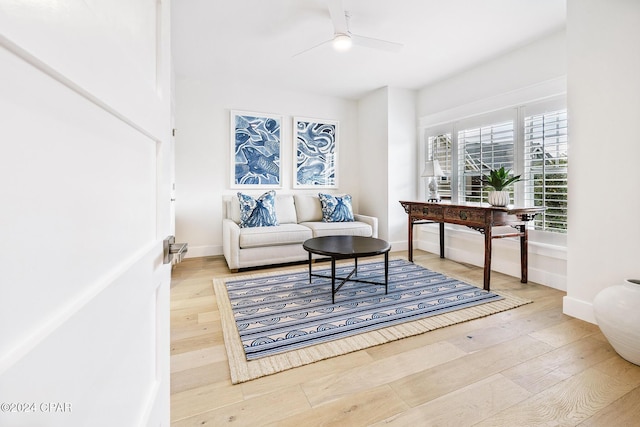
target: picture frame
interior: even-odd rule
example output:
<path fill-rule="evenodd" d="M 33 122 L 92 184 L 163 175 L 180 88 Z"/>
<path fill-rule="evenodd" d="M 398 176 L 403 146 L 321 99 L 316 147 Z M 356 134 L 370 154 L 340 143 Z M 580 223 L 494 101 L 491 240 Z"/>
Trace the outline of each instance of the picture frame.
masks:
<path fill-rule="evenodd" d="M 281 162 L 282 156 L 282 127 L 283 119 L 281 115 L 251 112 L 245 111 L 231 110 L 230 114 L 231 144 L 231 188 L 280 188 L 282 184 L 282 166 Z"/>
<path fill-rule="evenodd" d="M 338 158 L 339 122 L 334 120 L 317 119 L 304 117 L 294 117 L 293 130 L 293 139 L 294 143 L 293 152 L 293 188 L 338 188 Z"/>

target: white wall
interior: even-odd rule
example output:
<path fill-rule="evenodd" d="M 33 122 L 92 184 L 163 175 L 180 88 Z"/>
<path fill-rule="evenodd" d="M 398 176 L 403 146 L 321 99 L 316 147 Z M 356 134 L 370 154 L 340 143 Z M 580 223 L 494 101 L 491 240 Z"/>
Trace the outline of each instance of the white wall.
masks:
<path fill-rule="evenodd" d="M 361 207 L 370 215 L 377 217 L 379 222 L 379 232 L 378 237 L 387 240 L 388 220 L 387 206 L 389 202 L 387 190 L 388 186 L 388 149 L 387 145 L 388 137 L 388 88 L 380 88 L 361 99 L 358 103 L 358 118 L 359 148 L 363 155 L 360 159 L 360 194 L 362 194 Z"/>
<path fill-rule="evenodd" d="M 558 95 L 566 92 L 566 36 L 563 30 L 493 60 L 479 65 L 470 70 L 420 90 L 418 94 L 417 107 L 420 129 L 460 119 L 467 117 Z M 529 280 L 562 290 L 566 289 L 566 245 L 563 238 L 556 242 L 542 242 L 532 233 L 529 244 Z M 477 232 L 448 226 L 446 244 L 448 258 L 477 265 L 483 265 L 483 237 Z M 514 241 L 502 239 L 494 241 L 492 269 L 514 276 L 519 276 L 519 245 Z M 416 226 L 416 247 L 433 252 L 439 252 L 437 226 Z M 420 159 L 424 154 L 424 141 L 419 141 L 416 153 Z"/>
<path fill-rule="evenodd" d="M 364 212 L 377 217 L 379 222 L 379 237 L 389 241 L 392 245 L 393 250 L 406 249 L 406 215 L 398 200 L 415 199 L 416 185 L 415 179 L 416 173 L 416 138 L 415 91 L 403 89 L 384 87 L 370 93 L 358 102 L 358 121 L 360 153 L 360 177 L 361 207 Z"/>
<path fill-rule="evenodd" d="M 570 224 L 567 295 L 564 300 L 564 313 L 595 323 L 591 305 L 596 294 L 605 287 L 621 283 L 623 278 L 640 278 L 639 256 L 640 226 L 636 216 L 640 209 L 640 169 L 637 162 L 640 157 L 640 141 L 634 127 L 640 116 L 640 50 L 637 45 L 640 38 L 640 3 L 636 0 L 569 0 L 567 18 L 569 128 L 570 133 L 569 206 L 569 220 Z M 603 159 L 609 165 L 601 175 L 594 171 L 601 171 Z"/>
<path fill-rule="evenodd" d="M 293 171 L 293 138 L 292 121 L 294 116 L 299 116 L 339 121 L 339 188 L 330 192 L 353 194 L 355 212 L 367 214 L 361 209 L 359 196 L 361 153 L 358 145 L 357 104 L 353 101 L 305 93 L 289 92 L 263 86 L 257 87 L 243 82 L 222 82 L 213 76 L 208 81 L 176 80 L 176 240 L 189 243 L 188 257 L 222 255 L 222 197 L 226 194 L 234 194 L 237 190 L 230 189 L 230 110 L 237 110 L 278 114 L 283 115 L 282 150 L 283 180 L 281 192 L 291 192 Z M 241 190 L 259 194 L 261 190 Z"/>
<path fill-rule="evenodd" d="M 416 117 L 416 91 L 394 88 L 389 88 L 388 137 L 388 186 L 389 202 L 387 206 L 388 212 L 388 238 L 393 246 L 393 250 L 407 249 L 407 215 L 398 201 L 403 200 L 416 200 L 417 194 L 418 161 L 416 153 L 417 134 Z"/>
<path fill-rule="evenodd" d="M 534 87 L 542 82 L 566 76 L 566 37 L 565 32 L 561 31 L 501 56 L 493 60 L 480 64 L 469 70 L 432 85 L 426 87 L 419 91 L 417 102 L 417 114 L 419 118 L 453 109 L 459 109 L 465 106 L 469 107 L 463 114 L 478 114 L 477 108 L 490 108 L 492 98 L 530 87 Z"/>

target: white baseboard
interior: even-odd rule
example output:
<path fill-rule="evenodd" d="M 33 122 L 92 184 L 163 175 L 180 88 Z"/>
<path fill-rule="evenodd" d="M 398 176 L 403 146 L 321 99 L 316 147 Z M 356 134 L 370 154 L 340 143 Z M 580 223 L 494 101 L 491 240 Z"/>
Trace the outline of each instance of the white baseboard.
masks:
<path fill-rule="evenodd" d="M 390 242 L 391 246 L 391 250 L 392 252 L 397 251 L 407 251 L 408 249 L 408 245 L 406 240 L 404 241 L 394 242 Z"/>
<path fill-rule="evenodd" d="M 223 255 L 223 250 L 221 245 L 217 246 L 207 245 L 202 246 L 189 246 L 188 251 L 185 258 L 195 258 L 202 257 Z"/>
<path fill-rule="evenodd" d="M 584 301 L 573 298 L 574 297 L 565 296 L 563 299 L 563 313 L 570 316 L 580 319 L 593 324 L 597 324 L 593 311 L 593 307 L 592 304 Z"/>
<path fill-rule="evenodd" d="M 223 255 L 223 249 L 221 245 L 213 246 L 215 245 L 203 245 L 201 246 L 189 246 L 187 254 L 186 253 L 185 258 L 194 258 L 212 256 L 218 256 Z M 403 242 L 392 242 L 391 245 L 392 246 L 391 251 L 406 251 L 408 248 L 407 242 L 405 241 Z"/>
<path fill-rule="evenodd" d="M 548 244 L 539 248 L 537 244 L 529 242 L 529 253 L 528 279 L 533 282 L 566 292 L 566 254 L 564 250 L 551 250 Z M 452 260 L 482 267 L 484 263 L 484 243 L 482 234 L 465 230 L 446 229 L 445 257 Z M 493 242 L 492 270 L 515 277 L 520 277 L 519 243 L 515 240 L 499 239 Z M 424 228 L 415 233 L 414 247 L 429 252 L 439 254 L 438 227 Z M 558 269 L 558 265 L 565 267 Z"/>

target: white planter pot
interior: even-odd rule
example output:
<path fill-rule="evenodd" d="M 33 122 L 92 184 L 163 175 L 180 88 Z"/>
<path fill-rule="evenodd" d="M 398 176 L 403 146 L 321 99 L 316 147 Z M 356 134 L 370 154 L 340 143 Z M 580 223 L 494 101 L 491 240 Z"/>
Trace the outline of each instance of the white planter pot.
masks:
<path fill-rule="evenodd" d="M 593 303 L 594 313 L 599 327 L 616 352 L 629 362 L 640 365 L 640 279 L 627 279 L 622 284 L 608 287 L 599 292 L 594 299 Z"/>
<path fill-rule="evenodd" d="M 507 206 L 510 202 L 510 195 L 508 191 L 490 191 L 488 194 L 488 202 L 493 206 Z"/>

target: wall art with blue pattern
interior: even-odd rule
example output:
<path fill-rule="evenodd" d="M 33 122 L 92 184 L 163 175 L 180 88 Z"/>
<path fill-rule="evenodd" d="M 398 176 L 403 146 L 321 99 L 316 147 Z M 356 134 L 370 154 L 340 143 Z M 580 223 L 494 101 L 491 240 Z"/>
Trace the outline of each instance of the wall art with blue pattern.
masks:
<path fill-rule="evenodd" d="M 280 116 L 258 113 L 231 111 L 231 123 L 233 160 L 231 181 L 232 187 L 280 187 L 282 182 L 281 167 L 281 129 L 282 117 Z"/>
<path fill-rule="evenodd" d="M 338 160 L 337 156 L 338 152 L 337 146 L 338 142 L 339 122 L 335 121 L 295 117 L 294 122 L 295 157 L 294 168 L 294 188 L 338 188 L 337 176 Z"/>

